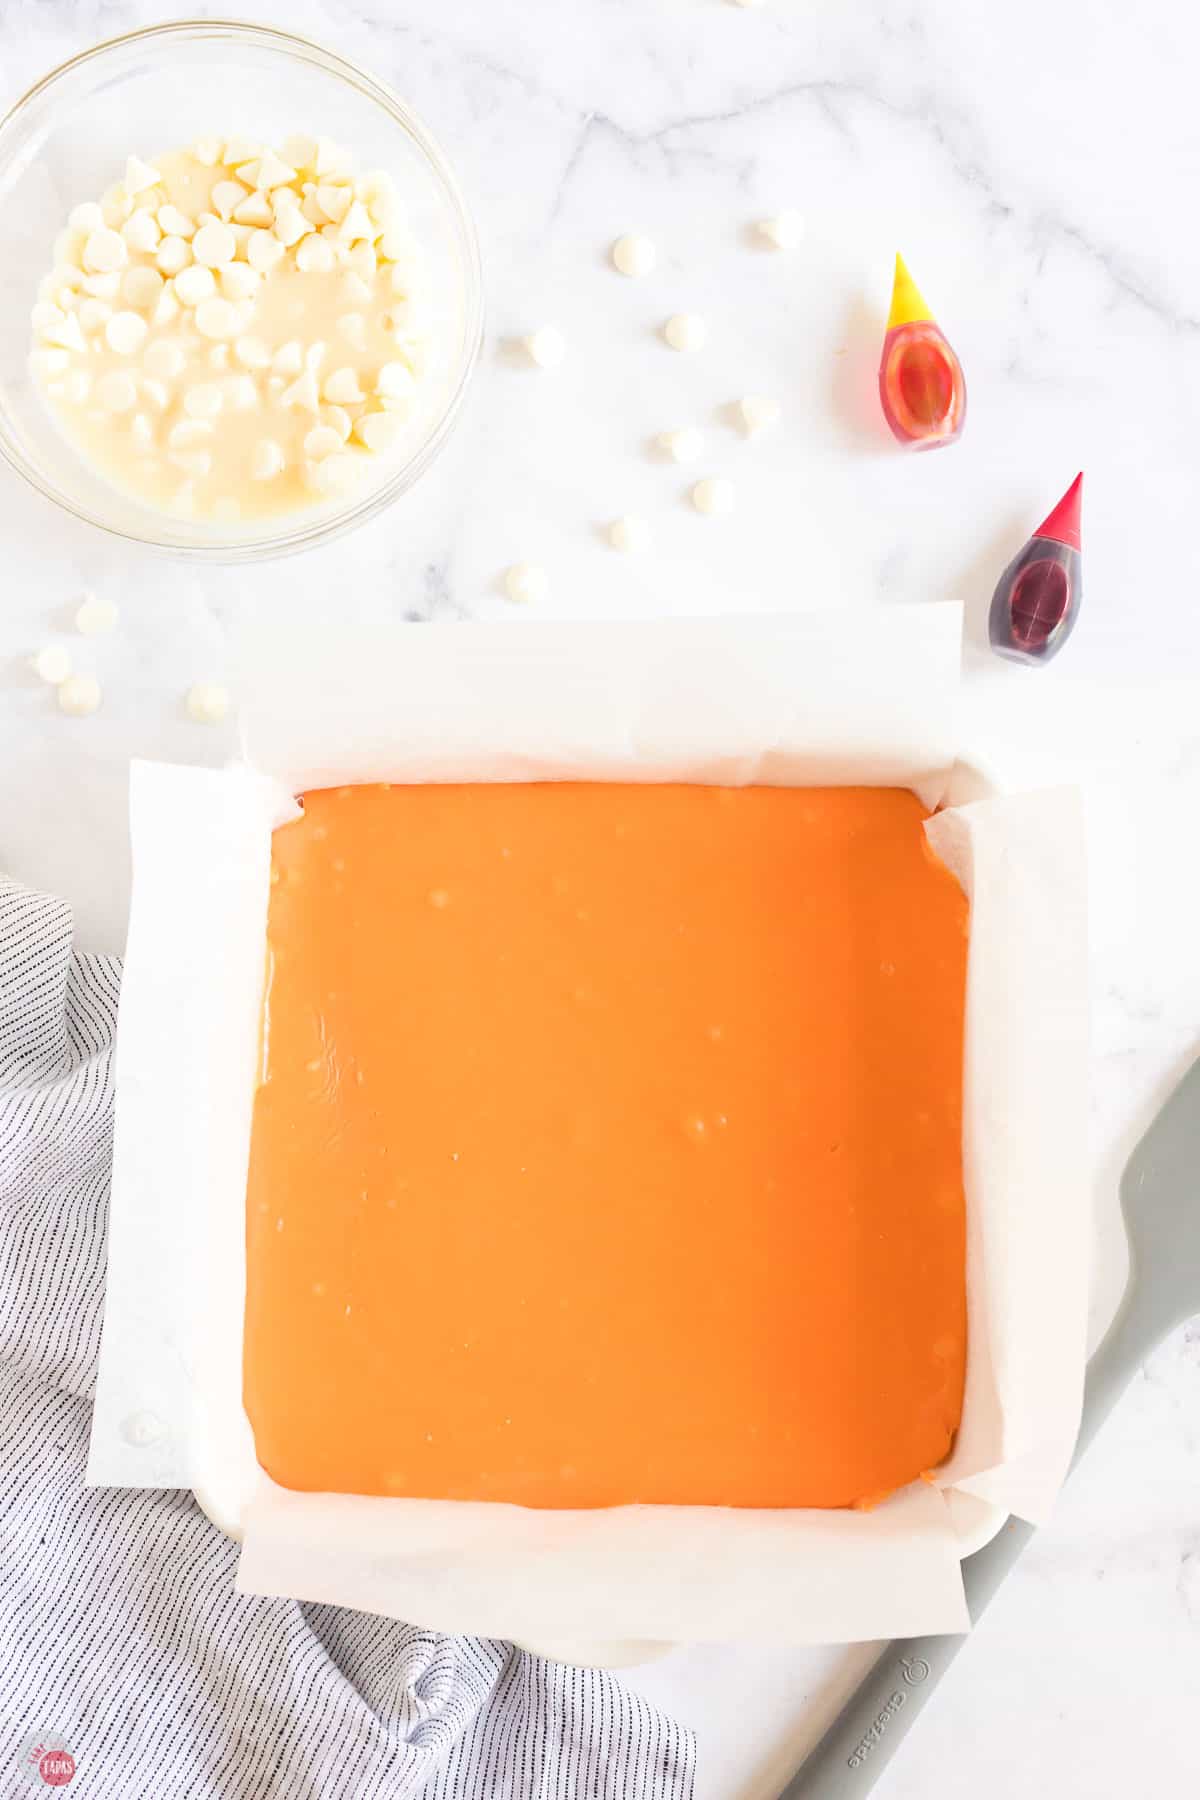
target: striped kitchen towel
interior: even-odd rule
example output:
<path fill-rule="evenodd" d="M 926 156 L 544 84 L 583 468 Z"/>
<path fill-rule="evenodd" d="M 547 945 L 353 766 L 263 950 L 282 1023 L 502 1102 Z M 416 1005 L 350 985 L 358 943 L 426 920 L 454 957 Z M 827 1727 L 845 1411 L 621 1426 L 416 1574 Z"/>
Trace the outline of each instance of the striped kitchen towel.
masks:
<path fill-rule="evenodd" d="M 70 910 L 63 904 L 0 880 L 0 1646 L 0 1797 L 60 1787 L 91 1800 L 400 1800 L 420 1794 L 453 1800 L 684 1800 L 693 1791 L 693 1739 L 607 1674 L 553 1664 L 494 1641 L 452 1637 L 344 1609 L 235 1594 L 236 1547 L 209 1523 L 187 1491 L 86 1490 L 84 1468 L 101 1321 L 113 1109 L 112 1062 L 120 967 L 117 958 L 72 955 Z"/>

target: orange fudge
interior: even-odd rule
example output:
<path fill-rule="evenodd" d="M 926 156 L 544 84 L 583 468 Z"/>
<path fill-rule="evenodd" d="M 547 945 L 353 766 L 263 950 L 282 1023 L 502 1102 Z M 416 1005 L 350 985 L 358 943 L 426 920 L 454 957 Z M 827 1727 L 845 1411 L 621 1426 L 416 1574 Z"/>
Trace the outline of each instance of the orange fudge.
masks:
<path fill-rule="evenodd" d="M 256 1096 L 248 1187 L 244 1394 L 261 1465 L 288 1488 L 573 1507 L 649 1502 L 784 1507 L 869 1503 L 943 1460 L 959 1423 L 966 1347 L 961 1105 L 967 902 L 925 843 L 921 804 L 904 790 L 565 784 L 360 787 L 305 794 L 303 818 L 275 832 L 261 1082 Z"/>

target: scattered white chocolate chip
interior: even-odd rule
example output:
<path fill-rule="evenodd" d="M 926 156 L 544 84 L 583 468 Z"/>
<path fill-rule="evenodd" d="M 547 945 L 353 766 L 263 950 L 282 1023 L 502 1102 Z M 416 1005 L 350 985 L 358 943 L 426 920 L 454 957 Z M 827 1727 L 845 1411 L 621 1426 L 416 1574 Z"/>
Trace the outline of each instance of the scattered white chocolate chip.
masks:
<path fill-rule="evenodd" d="M 179 272 L 174 279 L 174 291 L 180 301 L 190 307 L 197 306 L 201 301 L 210 297 L 216 292 L 216 278 L 211 267 L 194 263 Z"/>
<path fill-rule="evenodd" d="M 298 407 L 317 415 L 319 408 L 319 392 L 315 374 L 311 369 L 305 368 L 292 384 L 283 390 L 279 397 L 280 405 L 285 408 Z"/>
<path fill-rule="evenodd" d="M 412 372 L 407 365 L 399 361 L 390 361 L 380 366 L 376 379 L 376 389 L 379 394 L 390 399 L 402 398 L 410 393 L 414 385 L 414 380 Z"/>
<path fill-rule="evenodd" d="M 146 210 L 140 210 L 131 215 L 121 228 L 121 234 L 129 248 L 141 252 L 149 252 L 155 250 L 162 234 L 159 226 L 153 214 Z"/>
<path fill-rule="evenodd" d="M 353 404 L 362 401 L 365 397 L 359 385 L 357 373 L 352 367 L 346 366 L 333 371 L 325 380 L 322 389 L 322 394 L 325 399 L 333 402 Z"/>
<path fill-rule="evenodd" d="M 190 718 L 195 722 L 203 724 L 217 724 L 223 721 L 228 713 L 230 701 L 228 691 L 222 685 L 206 682 L 199 682 L 192 685 L 186 696 L 186 709 Z"/>
<path fill-rule="evenodd" d="M 237 208 L 249 198 L 251 190 L 239 182 L 227 179 L 215 184 L 212 190 L 211 197 L 213 207 L 222 220 L 230 219 Z"/>
<path fill-rule="evenodd" d="M 86 234 L 90 234 L 102 228 L 104 223 L 102 209 L 99 203 L 89 201 L 80 204 L 73 208 L 68 217 L 68 225 L 70 229 Z"/>
<path fill-rule="evenodd" d="M 67 676 L 58 686 L 57 693 L 58 705 L 63 712 L 71 716 L 81 717 L 89 715 L 98 709 L 102 697 L 100 685 L 96 678 L 89 674 L 73 674 Z"/>
<path fill-rule="evenodd" d="M 273 211 L 267 196 L 260 192 L 255 192 L 235 207 L 232 217 L 235 222 L 242 225 L 258 227 L 270 227 L 273 221 Z"/>
<path fill-rule="evenodd" d="M 284 246 L 270 230 L 252 230 L 246 246 L 246 258 L 251 268 L 262 274 L 266 273 L 281 261 L 285 253 Z"/>
<path fill-rule="evenodd" d="M 757 227 L 759 233 L 774 249 L 787 250 L 795 248 L 802 240 L 804 227 L 801 215 L 795 211 L 784 211 L 776 215 L 759 221 Z"/>
<path fill-rule="evenodd" d="M 135 444 L 139 450 L 144 452 L 150 450 L 154 443 L 154 433 L 152 423 L 144 413 L 136 413 L 131 421 L 130 430 Z"/>
<path fill-rule="evenodd" d="M 648 550 L 651 540 L 651 533 L 649 525 L 645 518 L 639 515 L 627 515 L 613 521 L 609 527 L 608 535 L 611 547 L 623 552 L 636 553 Z"/>
<path fill-rule="evenodd" d="M 255 185 L 259 190 L 267 191 L 296 181 L 298 171 L 286 163 L 271 150 L 265 150 L 258 163 Z"/>
<path fill-rule="evenodd" d="M 311 235 L 304 238 L 297 246 L 295 256 L 297 269 L 307 273 L 327 273 L 334 268 L 336 259 L 333 245 L 325 238 L 315 235 Z"/>
<path fill-rule="evenodd" d="M 221 389 L 216 383 L 198 383 L 187 390 L 183 398 L 183 408 L 191 419 L 212 419 L 222 410 L 223 400 Z"/>
<path fill-rule="evenodd" d="M 225 297 L 233 301 L 246 301 L 254 298 L 261 286 L 262 278 L 259 273 L 245 263 L 236 260 L 222 267 L 218 275 L 221 291 Z"/>
<path fill-rule="evenodd" d="M 336 431 L 343 443 L 349 438 L 353 422 L 348 412 L 337 404 L 324 404 L 320 410 L 321 421 Z"/>
<path fill-rule="evenodd" d="M 544 599 L 549 593 L 549 581 L 545 570 L 538 565 L 527 563 L 518 563 L 508 569 L 505 576 L 505 589 L 510 601 L 521 604 L 535 603 Z"/>
<path fill-rule="evenodd" d="M 530 359 L 537 367 L 549 370 L 557 367 L 563 362 L 566 352 L 566 341 L 562 332 L 554 326 L 543 326 L 524 338 L 524 346 Z"/>
<path fill-rule="evenodd" d="M 713 517 L 725 516 L 732 512 L 735 502 L 735 495 L 732 483 L 724 477 L 710 477 L 698 481 L 691 490 L 691 500 L 695 509 L 703 515 Z"/>
<path fill-rule="evenodd" d="M 163 291 L 164 285 L 163 276 L 155 269 L 142 265 L 128 269 L 122 278 L 121 295 L 130 305 L 143 310 L 153 308 Z"/>
<path fill-rule="evenodd" d="M 649 274 L 656 267 L 657 255 L 655 245 L 649 238 L 636 234 L 627 234 L 616 240 L 611 249 L 611 260 L 617 271 L 628 277 L 640 277 Z"/>
<path fill-rule="evenodd" d="M 120 370 L 113 370 L 102 376 L 96 384 L 96 394 L 102 408 L 108 412 L 119 412 L 132 410 L 136 403 L 137 390 L 133 375 Z"/>
<path fill-rule="evenodd" d="M 768 396 L 750 395 L 742 398 L 737 405 L 744 430 L 747 435 L 753 435 L 775 424 L 780 416 L 780 406 L 778 401 Z"/>
<path fill-rule="evenodd" d="M 71 657 L 66 648 L 58 645 L 48 645 L 41 649 L 31 660 L 31 666 L 40 679 L 50 685 L 57 686 L 70 676 L 72 667 Z"/>
<path fill-rule="evenodd" d="M 127 160 L 124 182 L 124 187 L 129 194 L 134 195 L 157 184 L 161 179 L 160 172 L 134 155 L 130 155 Z"/>
<path fill-rule="evenodd" d="M 122 270 L 128 262 L 128 247 L 118 231 L 102 226 L 88 236 L 83 248 L 83 265 L 87 269 L 101 274 Z"/>
<path fill-rule="evenodd" d="M 303 348 L 298 340 L 292 339 L 285 343 L 275 352 L 271 362 L 272 369 L 278 374 L 287 375 L 297 375 L 305 365 Z"/>
<path fill-rule="evenodd" d="M 257 442 L 252 456 L 251 467 L 252 478 L 257 481 L 271 480 L 283 470 L 286 461 L 284 453 L 277 441 L 265 437 Z"/>
<path fill-rule="evenodd" d="M 155 216 L 164 236 L 176 236 L 186 240 L 192 237 L 196 229 L 196 220 L 176 206 L 168 203 L 159 207 Z"/>
<path fill-rule="evenodd" d="M 382 453 L 393 445 L 403 426 L 403 420 L 398 413 L 381 411 L 364 413 L 354 424 L 354 435 L 373 453 Z"/>
<path fill-rule="evenodd" d="M 202 300 L 195 310 L 196 327 L 204 337 L 216 339 L 233 338 L 240 334 L 243 323 L 242 313 L 235 304 L 218 296 Z"/>
<path fill-rule="evenodd" d="M 114 602 L 88 591 L 83 596 L 74 616 L 75 628 L 83 635 L 95 635 L 108 633 L 114 630 L 118 620 L 118 608 Z"/>
<path fill-rule="evenodd" d="M 170 380 L 180 373 L 186 365 L 186 356 L 180 345 L 171 339 L 157 339 L 148 346 L 143 358 L 143 366 L 148 374 L 161 380 Z"/>
<path fill-rule="evenodd" d="M 668 319 L 664 327 L 664 337 L 670 348 L 680 352 L 691 352 L 701 350 L 707 339 L 707 325 L 700 315 L 686 313 L 674 315 Z"/>
<path fill-rule="evenodd" d="M 169 393 L 165 383 L 154 377 L 143 377 L 141 384 L 141 391 L 146 400 L 159 412 L 165 411 L 169 401 Z"/>
<path fill-rule="evenodd" d="M 178 317 L 180 310 L 179 302 L 171 288 L 164 286 L 151 314 L 151 323 L 157 326 L 171 323 Z"/>
<path fill-rule="evenodd" d="M 677 463 L 685 463 L 695 461 L 703 451 L 704 439 L 702 432 L 696 427 L 686 427 L 660 434 L 658 441 L 662 451 Z"/>
<path fill-rule="evenodd" d="M 84 292 L 94 297 L 111 300 L 119 294 L 122 277 L 118 271 L 85 274 L 79 284 Z"/>
<path fill-rule="evenodd" d="M 338 452 L 342 449 L 343 439 L 332 427 L 322 424 L 314 427 L 307 433 L 303 441 L 305 455 L 317 460 Z"/>
<path fill-rule="evenodd" d="M 163 238 L 158 246 L 155 259 L 158 268 L 164 275 L 173 276 L 177 274 L 191 262 L 191 249 L 186 240 L 178 235 L 170 235 Z"/>
<path fill-rule="evenodd" d="M 290 248 L 296 244 L 313 229 L 311 223 L 303 216 L 297 204 L 281 207 L 277 210 L 272 228 L 273 234 L 282 247 Z"/>
<path fill-rule="evenodd" d="M 237 240 L 234 233 L 226 223 L 203 224 L 196 232 L 192 242 L 192 253 L 196 262 L 205 266 L 211 270 L 233 261 L 237 250 Z"/>
<path fill-rule="evenodd" d="M 122 311 L 114 314 L 105 324 L 104 331 L 109 347 L 118 354 L 127 356 L 135 353 L 142 345 L 147 335 L 148 325 L 138 312 Z"/>

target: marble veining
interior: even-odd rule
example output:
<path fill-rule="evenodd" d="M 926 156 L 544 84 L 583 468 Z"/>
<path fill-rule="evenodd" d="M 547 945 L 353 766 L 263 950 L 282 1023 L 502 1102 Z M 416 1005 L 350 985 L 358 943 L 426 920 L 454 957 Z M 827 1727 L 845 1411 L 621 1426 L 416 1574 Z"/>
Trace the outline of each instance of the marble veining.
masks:
<path fill-rule="evenodd" d="M 284 630 L 299 614 L 439 621 L 511 614 L 502 571 L 522 559 L 548 569 L 547 614 L 620 616 L 960 598 L 969 612 L 963 742 L 1005 782 L 1085 784 L 1092 868 L 1093 1148 L 1098 1240 L 1094 1330 L 1112 1313 L 1124 1274 L 1114 1188 L 1127 1151 L 1200 1043 L 1196 895 L 1200 882 L 1200 550 L 1193 526 L 1200 468 L 1200 236 L 1190 226 L 1200 166 L 1193 88 L 1200 18 L 1178 2 L 901 0 L 774 0 L 749 10 L 714 0 L 258 0 L 256 16 L 333 44 L 393 83 L 449 149 L 481 228 L 489 299 L 489 341 L 463 424 L 435 469 L 406 501 L 358 535 L 308 557 L 250 571 L 186 572 L 72 526 L 0 469 L 5 564 L 0 622 L 0 864 L 73 900 L 85 946 L 120 948 L 128 893 L 124 784 L 130 754 L 219 762 L 234 749 L 236 728 L 190 724 L 182 700 L 192 681 L 228 679 L 230 623 L 252 608 Z M 952 1781 L 989 1800 L 1024 1791 L 1114 1800 L 1134 1789 L 1190 1794 L 1200 1779 L 1200 1745 L 1189 1726 L 1200 1668 L 1200 1326 L 1193 1323 L 1151 1357 L 967 1651 L 930 1716 L 878 1786 L 892 1800 L 923 1800 Z M 865 1651 L 758 1652 L 699 1646 L 628 1677 L 699 1731 L 699 1800 L 764 1800 L 846 1690 Z M 986 606 L 999 571 L 1081 466 L 1086 469 L 1083 615 L 1064 656 L 1045 671 L 1002 666 L 986 652 Z M 891 444 L 873 392 L 895 249 L 901 248 L 966 367 L 970 410 L 962 443 L 936 457 L 906 457 Z M 0 102 L 88 43 L 188 9 L 170 0 L 10 0 L 0 50 Z M 64 720 L 25 664 L 31 651 L 61 640 L 104 682 L 105 706 L 90 720 Z M 74 638 L 70 618 L 85 584 L 119 601 L 122 625 L 109 639 Z M 660 259 L 651 277 L 624 281 L 607 263 L 611 241 L 628 230 L 653 237 Z M 780 399 L 780 423 L 749 442 L 731 424 L 731 405 L 748 392 Z M 701 476 L 727 476 L 738 495 L 730 520 L 702 520 L 686 497 Z M 704 352 L 673 356 L 657 334 L 677 311 L 699 311 L 710 325 Z M 565 332 L 567 360 L 543 374 L 512 347 L 544 323 Z M 622 557 L 606 545 L 609 520 L 643 513 L 655 537 L 648 554 Z M 799 249 L 772 253 L 753 225 L 787 207 L 807 219 Z M 705 456 L 681 469 L 653 449 L 659 431 L 701 427 Z"/>

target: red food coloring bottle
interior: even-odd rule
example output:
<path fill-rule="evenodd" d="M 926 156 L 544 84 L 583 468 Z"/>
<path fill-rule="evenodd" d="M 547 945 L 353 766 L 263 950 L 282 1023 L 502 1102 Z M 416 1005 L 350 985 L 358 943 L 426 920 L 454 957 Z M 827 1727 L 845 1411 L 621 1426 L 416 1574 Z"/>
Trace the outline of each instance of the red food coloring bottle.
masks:
<path fill-rule="evenodd" d="M 879 370 L 879 390 L 882 409 L 893 434 L 905 447 L 918 450 L 930 449 L 954 442 L 962 432 L 966 411 L 966 381 L 958 357 L 938 327 L 901 257 L 897 254 L 892 300 Z"/>
<path fill-rule="evenodd" d="M 1081 546 L 1081 504 L 1083 476 L 1081 472 L 1065 495 L 1002 574 L 994 592 L 989 613 L 989 640 L 996 653 L 1014 660 L 1034 664 L 1047 662 L 1058 653 L 1074 628 L 1082 597 Z"/>

